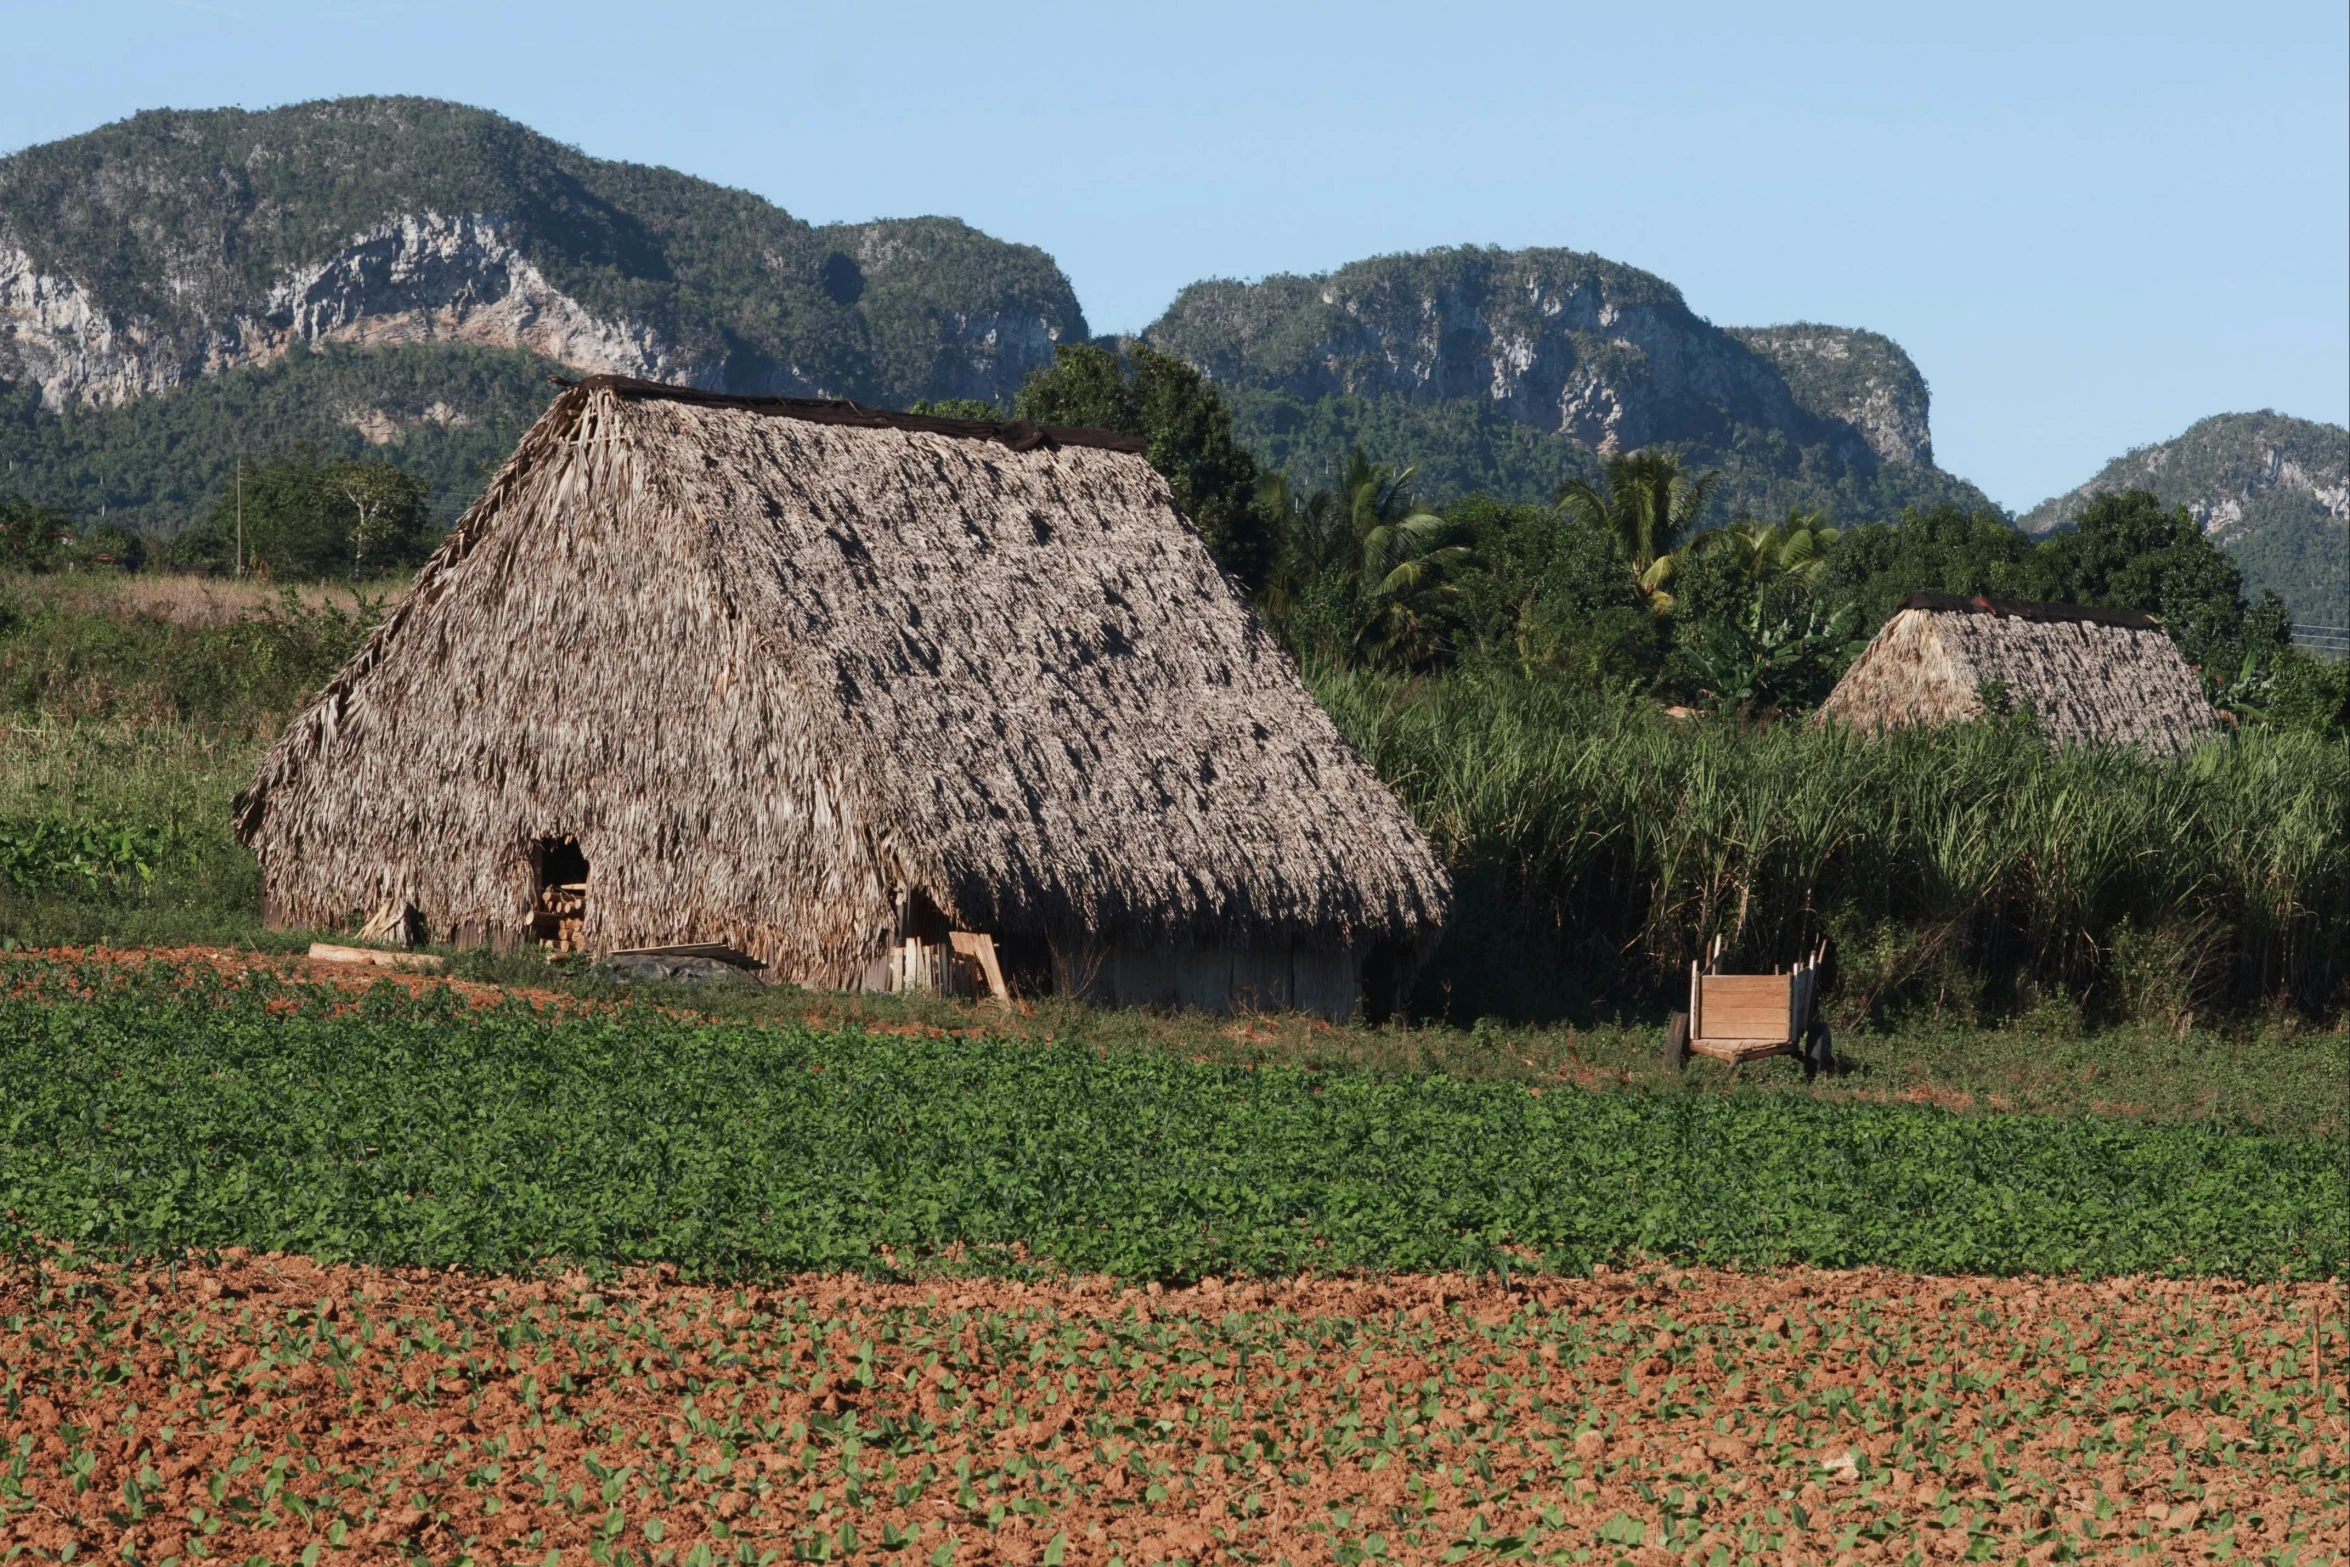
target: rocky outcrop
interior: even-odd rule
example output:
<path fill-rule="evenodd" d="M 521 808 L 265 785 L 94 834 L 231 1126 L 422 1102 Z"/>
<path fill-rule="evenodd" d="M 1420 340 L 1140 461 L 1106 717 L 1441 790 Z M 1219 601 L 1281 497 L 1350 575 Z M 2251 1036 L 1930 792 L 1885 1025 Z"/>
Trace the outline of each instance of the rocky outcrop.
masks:
<path fill-rule="evenodd" d="M 473 416 L 452 406 L 444 400 L 436 400 L 410 414 L 375 406 L 347 410 L 341 420 L 371 446 L 393 445 L 404 441 L 411 431 L 423 428 L 439 431 L 463 429 L 475 423 Z"/>
<path fill-rule="evenodd" d="M 505 236 L 496 215 L 422 213 L 387 219 L 317 262 L 290 269 L 273 285 L 258 310 L 173 324 L 112 318 L 73 280 L 42 275 L 22 249 L 0 249 L 0 327 L 22 376 L 38 385 L 45 406 L 111 405 L 244 364 L 273 360 L 294 344 L 375 346 L 443 341 L 530 352 L 583 373 L 613 373 L 708 388 L 724 383 L 725 362 L 682 351 L 642 321 L 600 318 L 558 288 Z M 783 366 L 781 391 L 821 391 Z"/>
<path fill-rule="evenodd" d="M 2027 531 L 2044 534 L 2071 525 L 2095 495 L 2129 489 L 2152 491 L 2166 505 L 2185 505 L 2207 532 L 2223 543 L 2234 543 L 2279 507 L 2343 522 L 2350 521 L 2350 432 L 2343 427 L 2266 412 L 2221 415 L 2201 420 L 2173 439 L 2137 448 L 2112 461 L 2084 486 L 2045 501 L 2018 520 Z"/>
<path fill-rule="evenodd" d="M 1856 428 L 1877 456 L 1887 461 L 1933 466 L 1928 387 L 1920 371 L 1896 342 L 1880 334 L 1813 323 L 1797 323 L 1770 327 L 1725 329 L 1728 336 L 1770 361 L 1784 379 L 1800 407 L 1818 419 Z"/>
<path fill-rule="evenodd" d="M 43 404 L 54 408 L 79 403 L 114 405 L 136 395 L 174 386 L 189 373 L 188 355 L 178 343 L 153 341 L 151 335 L 111 318 L 76 280 L 42 273 L 26 250 L 0 244 L 0 371 L 6 379 L 37 384 Z"/>
<path fill-rule="evenodd" d="M 528 351 L 585 373 L 611 373 L 706 387 L 717 385 L 723 365 L 683 354 L 644 322 L 599 318 L 557 288 L 503 234 L 497 217 L 480 214 L 452 217 L 429 213 L 389 219 L 317 263 L 296 269 L 272 288 L 260 322 L 241 322 L 249 358 L 280 351 L 289 341 L 367 345 L 443 341 Z"/>
<path fill-rule="evenodd" d="M 1303 399 L 1340 395 L 1428 401 L 1486 399 L 1513 419 L 1606 453 L 1671 442 L 1719 442 L 1738 429 L 1784 432 L 1799 445 L 1826 445 L 1851 460 L 1932 464 L 1924 381 L 1896 344 L 1874 334 L 1810 325 L 1727 333 L 1692 313 L 1676 288 L 1649 273 L 1567 250 L 1461 250 L 1375 258 L 1316 277 L 1278 276 L 1257 283 L 1209 282 L 1188 287 L 1144 337 L 1230 385 L 1272 387 Z"/>
<path fill-rule="evenodd" d="M 2264 411 L 2208 417 L 2169 440 L 2134 449 L 2110 462 L 2090 482 L 2038 505 L 2019 519 L 2019 527 L 2040 535 L 2072 526 L 2096 495 L 2132 489 L 2150 491 L 2166 506 L 2183 506 L 2238 562 L 2249 594 L 2276 591 L 2303 626 L 2328 628 L 2337 640 L 2314 643 L 2338 651 L 2340 630 L 2350 618 L 2350 429 Z"/>

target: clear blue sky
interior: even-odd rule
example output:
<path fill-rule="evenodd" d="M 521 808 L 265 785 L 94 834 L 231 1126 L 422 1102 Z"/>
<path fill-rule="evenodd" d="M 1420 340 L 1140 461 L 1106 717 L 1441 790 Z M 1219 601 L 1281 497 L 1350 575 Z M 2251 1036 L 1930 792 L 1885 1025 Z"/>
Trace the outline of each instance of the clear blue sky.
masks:
<path fill-rule="evenodd" d="M 811 221 L 944 212 L 1053 253 L 1098 331 L 1139 329 L 1194 278 L 1323 270 L 1369 254 L 1460 243 L 1574 246 L 1657 272 L 1724 326 L 1806 319 L 1874 328 L 1900 340 L 1930 379 L 1938 458 L 2018 510 L 2086 478 L 2109 457 L 2215 412 L 2265 407 L 2340 423 L 2350 414 L 2350 9 L 2339 0 L 2270 4 L 1840 6 L 1491 4 L 872 5 L 286 4 L 249 0 L 19 4 L 0 69 L 0 149 L 58 138 L 150 106 L 266 105 L 367 91 L 438 95 L 495 109 L 598 156 L 653 162 L 756 191 Z"/>

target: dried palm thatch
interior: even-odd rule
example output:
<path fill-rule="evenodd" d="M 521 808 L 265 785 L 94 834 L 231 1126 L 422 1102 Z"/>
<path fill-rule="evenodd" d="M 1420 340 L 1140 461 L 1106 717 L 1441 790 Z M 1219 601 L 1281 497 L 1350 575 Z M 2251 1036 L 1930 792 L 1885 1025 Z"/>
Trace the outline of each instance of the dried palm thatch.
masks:
<path fill-rule="evenodd" d="M 2178 755 L 2218 726 L 2198 679 L 2159 622 L 2142 612 L 1914 594 L 1878 633 L 1824 702 L 1820 715 L 1872 730 L 1888 726 L 1961 722 L 1984 716 L 1995 701 L 2036 714 L 2052 744 L 2129 745 L 2156 755 Z"/>
<path fill-rule="evenodd" d="M 1115 1000 L 1354 1008 L 1368 962 L 1408 966 L 1432 941 L 1448 909 L 1448 880 L 1403 807 L 1343 740 L 1214 563 L 1132 441 L 1111 435 L 875 413 L 845 404 L 729 398 L 599 376 L 561 394 L 361 650 L 287 729 L 235 806 L 238 838 L 258 851 L 269 918 L 313 927 L 404 904 L 437 939 L 518 941 L 557 895 L 590 949 L 714 940 L 753 953 L 782 977 L 834 988 L 880 982 L 895 944 L 959 928 L 1046 947 L 1064 986 Z"/>

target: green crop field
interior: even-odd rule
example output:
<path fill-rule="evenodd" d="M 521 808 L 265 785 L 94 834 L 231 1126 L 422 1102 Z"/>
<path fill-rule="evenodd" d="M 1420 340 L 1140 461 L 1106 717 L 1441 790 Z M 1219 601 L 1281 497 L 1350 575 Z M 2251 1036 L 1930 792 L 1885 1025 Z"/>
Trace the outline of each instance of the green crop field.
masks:
<path fill-rule="evenodd" d="M 47 1239 L 146 1256 L 233 1245 L 371 1262 L 521 1269 L 552 1261 L 677 1263 L 706 1276 L 765 1276 L 824 1269 L 1105 1272 L 1138 1279 L 1334 1271 L 1586 1271 L 1594 1262 L 1668 1258 L 1722 1265 L 1879 1265 L 1932 1273 L 2142 1273 L 2321 1279 L 2339 1273 L 2346 1253 L 2341 1139 L 2078 1115 L 1959 1114 L 1925 1105 L 1769 1095 L 1579 1090 L 1452 1077 L 1189 1061 L 1163 1051 L 726 1025 L 637 1008 L 563 1016 L 514 1004 L 475 1009 L 446 991 L 350 993 L 196 975 L 17 963 L 0 1006 L 0 1211 Z"/>

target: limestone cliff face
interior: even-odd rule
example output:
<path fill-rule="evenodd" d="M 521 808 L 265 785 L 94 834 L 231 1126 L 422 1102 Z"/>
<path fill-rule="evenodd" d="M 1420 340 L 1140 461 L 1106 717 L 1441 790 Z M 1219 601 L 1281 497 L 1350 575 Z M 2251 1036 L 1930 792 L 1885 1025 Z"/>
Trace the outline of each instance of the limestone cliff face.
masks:
<path fill-rule="evenodd" d="M 1278 276 L 1253 284 L 1222 281 L 1192 285 L 1144 336 L 1230 385 L 1274 387 L 1305 399 L 1334 394 L 1424 401 L 1486 399 L 1513 419 L 1606 453 L 1678 441 L 1720 441 L 1740 429 L 1778 432 L 1853 459 L 1932 465 L 1925 383 L 1896 344 L 1874 334 L 1811 325 L 1727 332 L 1691 313 L 1676 287 L 1636 269 L 1570 250 L 1458 250 L 1377 258 L 1314 277 Z"/>
<path fill-rule="evenodd" d="M 1777 369 L 1799 404 L 1814 417 L 1854 427 L 1880 459 L 1930 466 L 1934 461 L 1929 421 L 1929 393 L 1922 374 L 1895 341 L 1874 332 L 1807 323 L 1725 330 L 1728 336 L 1766 359 Z"/>
<path fill-rule="evenodd" d="M 705 386 L 715 385 L 721 365 L 683 352 L 644 322 L 600 318 L 557 288 L 504 236 L 496 216 L 479 214 L 452 218 L 428 213 L 387 220 L 319 262 L 293 270 L 271 289 L 263 317 L 247 338 L 265 352 L 291 341 L 369 345 L 444 340 L 530 351 L 575 369 Z"/>
<path fill-rule="evenodd" d="M 1075 295 L 1051 258 L 940 217 L 815 227 L 754 196 L 664 170 L 591 159 L 491 114 L 429 99 L 343 99 L 267 111 L 158 111 L 0 159 L 0 379 L 36 385 L 45 406 L 114 405 L 303 346 L 452 342 L 531 352 L 580 372 L 614 372 L 726 390 L 844 396 L 891 405 L 930 395 L 1007 399 L 1060 342 L 1087 336 Z"/>
<path fill-rule="evenodd" d="M 723 367 L 682 353 L 643 323 L 600 319 L 557 288 L 503 236 L 495 216 L 424 213 L 387 220 L 317 262 L 288 270 L 253 311 L 170 323 L 116 317 L 101 309 L 76 280 L 42 274 L 22 248 L 0 246 L 0 330 L 22 377 L 38 385 L 45 406 L 113 405 L 233 367 L 277 358 L 295 343 L 368 345 L 447 341 L 526 350 L 585 373 L 608 372 L 703 386 L 716 385 Z"/>
<path fill-rule="evenodd" d="M 582 373 L 614 373 L 707 388 L 787 395 L 847 395 L 864 390 L 826 372 L 836 368 L 751 355 L 735 361 L 721 340 L 682 344 L 648 321 L 598 314 L 559 288 L 513 243 L 498 215 L 425 212 L 382 221 L 321 259 L 285 270 L 254 309 L 169 322 L 111 315 L 75 279 L 44 274 L 24 248 L 0 246 L 0 374 L 36 383 L 45 406 L 113 405 L 239 365 L 272 360 L 294 343 L 372 346 L 443 341 L 528 351 Z M 926 395 L 1006 400 L 1032 370 L 1048 360 L 1069 328 L 1051 313 L 1014 308 L 936 312 L 936 361 L 918 391 Z M 867 234 L 858 251 L 883 266 L 901 253 L 884 236 Z"/>

